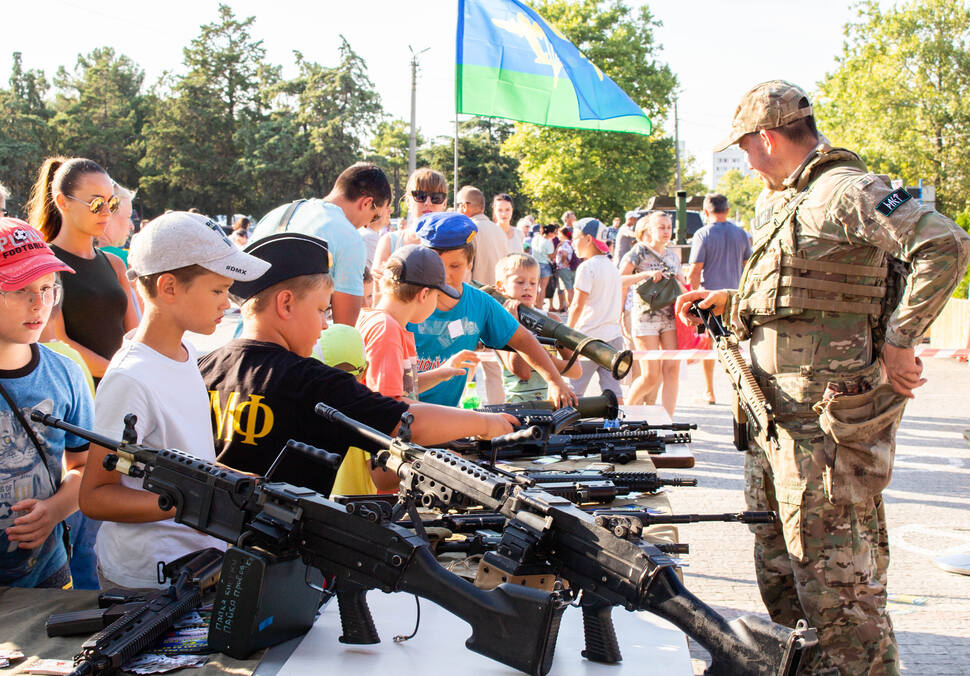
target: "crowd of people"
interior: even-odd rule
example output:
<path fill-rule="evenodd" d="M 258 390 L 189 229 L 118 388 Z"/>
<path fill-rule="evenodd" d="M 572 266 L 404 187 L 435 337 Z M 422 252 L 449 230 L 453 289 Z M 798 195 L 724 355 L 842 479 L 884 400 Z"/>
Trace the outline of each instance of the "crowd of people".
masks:
<path fill-rule="evenodd" d="M 5 311 L 0 346 L 0 379 L 11 402 L 1 415 L 6 442 L 2 450 L 4 569 L 0 583 L 31 586 L 140 586 L 154 583 L 154 562 L 212 541 L 177 527 L 132 480 L 101 468 L 104 449 L 25 420 L 37 408 L 110 437 L 121 437 L 124 415 L 134 412 L 140 441 L 148 446 L 190 449 L 197 456 L 256 473 L 264 473 L 287 438 L 293 437 L 347 454 L 341 470 L 329 473 L 293 460 L 279 467 L 277 477 L 328 493 L 393 489 L 394 478 L 366 466 L 370 444 L 319 420 L 306 403 L 324 401 L 379 429 L 392 433 L 405 409 L 414 413 L 413 438 L 422 444 L 510 432 L 514 418 L 459 408 L 465 388 L 477 373 L 486 404 L 550 399 L 558 405 L 574 403 L 593 377 L 624 399 L 624 389 L 609 371 L 558 346 L 543 346 L 515 317 L 520 305 L 553 314 L 573 327 L 618 349 L 671 347 L 672 307 L 647 314 L 637 300 L 637 285 L 669 276 L 684 281 L 678 256 L 666 247 L 671 235 L 670 217 L 662 212 L 630 212 L 638 243 L 617 258 L 618 230 L 566 211 L 560 223 L 537 223 L 530 215 L 513 224 L 514 200 L 504 192 L 488 198 L 474 186 L 462 186 L 449 209 L 449 184 L 439 172 L 423 167 L 410 175 L 401 203 L 407 217 L 391 228 L 392 194 L 386 174 L 374 164 L 358 163 L 343 171 L 327 196 L 282 204 L 255 223 L 241 215 L 226 229 L 196 210 L 170 211 L 135 228 L 132 203 L 136 193 L 112 180 L 103 167 L 85 158 L 55 157 L 42 164 L 22 221 L 3 211 L 0 274 Z M 663 400 L 672 414 L 678 375 L 666 362 L 647 361 L 625 390 L 627 402 L 652 402 L 663 381 Z M 211 333 L 230 307 L 240 311 L 240 327 L 231 342 L 199 358 L 184 333 Z M 509 300 L 503 306 L 479 287 L 495 288 Z M 61 540 L 73 545 L 70 561 Z"/>
<path fill-rule="evenodd" d="M 968 264 L 968 238 L 955 224 L 865 170 L 858 155 L 832 146 L 817 132 L 806 93 L 787 82 L 772 80 L 746 93 L 724 145 L 738 144 L 767 185 L 754 226 L 758 244 L 728 219 L 728 200 L 713 193 L 703 203 L 707 224 L 693 236 L 687 269 L 674 247 L 669 213 L 636 209 L 609 225 L 567 210 L 559 223 L 541 223 L 527 215 L 513 225 L 514 199 L 464 186 L 449 210 L 445 176 L 426 167 L 413 173 L 401 198 L 407 217 L 397 229 L 388 228 L 394 195 L 383 170 L 363 161 L 344 170 L 327 196 L 284 203 L 253 224 L 239 217 L 228 232 L 196 209 L 165 212 L 131 236 L 133 191 L 117 184 L 99 164 L 85 158 L 50 158 L 40 167 L 24 221 L 9 215 L 0 185 L 0 512 L 0 584 L 27 587 L 156 587 L 156 564 L 220 542 L 179 525 L 135 479 L 104 469 L 107 450 L 62 430 L 30 422 L 34 410 L 120 440 L 131 412 L 139 442 L 153 448 L 175 448 L 255 474 L 265 474 L 287 439 L 294 438 L 345 456 L 337 472 L 289 455 L 275 469 L 274 478 L 328 494 L 393 490 L 397 478 L 367 462 L 374 443 L 314 414 L 321 401 L 384 433 L 395 434 L 405 411 L 412 413 L 411 436 L 420 445 L 510 433 L 516 418 L 458 406 L 479 365 L 487 403 L 548 399 L 558 406 L 574 404 L 593 378 L 628 404 L 660 400 L 672 417 L 678 397 L 679 361 L 650 359 L 650 351 L 697 344 L 687 303 L 695 301 L 723 316 L 740 337 L 750 337 L 753 372 L 776 416 L 776 430 L 751 436 L 746 457 L 746 496 L 750 507 L 780 513 L 778 523 L 755 526 L 758 582 L 772 619 L 790 626 L 804 617 L 818 630 L 822 649 L 812 660 L 812 673 L 898 673 L 895 639 L 884 607 L 888 546 L 881 494 L 891 471 L 891 444 L 906 398 L 923 382 L 913 349 Z M 538 341 L 514 316 L 523 307 L 554 314 L 586 336 L 646 354 L 624 387 L 607 368 Z M 185 333 L 212 334 L 233 305 L 241 314 L 237 337 L 200 358 Z M 863 397 L 872 416 L 841 423 L 840 433 L 862 424 L 867 436 L 844 447 L 826 426 L 854 395 Z M 911 265 L 899 284 L 908 288 L 884 312 L 889 255 Z M 713 366 L 705 363 L 706 401 L 714 404 Z M 493 287 L 507 298 L 503 306 L 481 287 Z"/>

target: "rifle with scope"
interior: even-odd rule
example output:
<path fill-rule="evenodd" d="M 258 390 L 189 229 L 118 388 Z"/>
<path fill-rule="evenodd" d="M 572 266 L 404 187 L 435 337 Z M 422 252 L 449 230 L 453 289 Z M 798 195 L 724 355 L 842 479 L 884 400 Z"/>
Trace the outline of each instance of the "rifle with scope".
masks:
<path fill-rule="evenodd" d="M 622 660 L 611 617 L 612 608 L 619 605 L 630 611 L 645 610 L 669 620 L 703 646 L 713 658 L 708 674 L 789 676 L 796 673 L 804 650 L 818 643 L 813 630 L 803 623 L 793 630 L 755 616 L 746 616 L 729 622 L 686 589 L 675 572 L 675 562 L 657 546 L 629 532 L 624 537 L 596 522 L 597 518 L 563 498 L 477 465 L 444 449 L 426 449 L 409 441 L 409 414 L 404 414 L 398 438 L 391 438 L 321 403 L 314 407 L 317 413 L 373 441 L 381 449 L 375 454 L 379 464 L 398 474 L 402 501 L 393 512 L 401 513 L 402 505 L 447 508 L 477 505 L 508 518 L 495 551 L 484 554 L 477 584 L 484 586 L 508 579 L 523 586 L 547 584 L 559 576 L 570 584 L 563 594 L 571 594 L 583 611 L 587 660 L 611 663 Z M 410 516 L 417 530 L 420 517 L 411 509 Z"/>
<path fill-rule="evenodd" d="M 587 433 L 572 432 L 568 429 L 578 421 L 578 413 L 574 408 L 566 407 L 552 413 L 528 419 L 529 425 L 509 434 L 496 437 L 490 440 L 461 439 L 442 445 L 448 449 L 459 453 L 476 455 L 492 463 L 502 460 L 548 456 L 559 456 L 565 459 L 569 456 L 587 456 L 599 455 L 602 462 L 617 464 L 627 464 L 636 460 L 637 451 L 645 451 L 654 454 L 664 453 L 668 443 L 691 443 L 690 433 L 684 432 L 662 435 L 655 429 L 614 430 L 609 428 Z"/>
<path fill-rule="evenodd" d="M 438 605 L 470 624 L 473 631 L 465 647 L 525 673 L 542 675 L 549 672 L 564 603 L 558 594 L 509 584 L 485 591 L 444 569 L 436 560 L 428 542 L 416 533 L 393 523 L 372 520 L 313 491 L 241 472 L 173 449 L 150 449 L 135 444 L 133 416 L 127 416 L 125 440 L 116 441 L 36 411 L 30 415 L 35 421 L 67 431 L 112 451 L 104 459 L 105 468 L 143 479 L 143 489 L 156 493 L 162 510 L 175 509 L 175 521 L 240 547 L 261 549 L 283 557 L 298 554 L 307 565 L 319 569 L 329 581 L 327 592 L 336 595 L 343 633 L 342 643 L 371 644 L 380 640 L 366 601 L 367 589 L 413 593 Z M 338 455 L 289 441 L 284 451 L 306 453 L 330 463 L 342 460 Z M 487 472 L 477 467 L 473 471 L 481 478 Z M 497 481 L 492 488 L 502 489 Z"/>

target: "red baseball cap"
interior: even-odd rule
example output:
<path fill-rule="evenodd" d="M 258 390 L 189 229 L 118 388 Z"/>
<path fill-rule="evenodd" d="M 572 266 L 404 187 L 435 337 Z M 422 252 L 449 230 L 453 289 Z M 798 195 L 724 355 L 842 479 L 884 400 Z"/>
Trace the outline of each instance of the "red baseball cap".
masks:
<path fill-rule="evenodd" d="M 45 242 L 42 234 L 22 220 L 6 217 L 0 219 L 0 291 L 15 291 L 23 288 L 38 277 L 55 272 L 74 272 L 74 270 L 59 260 Z"/>

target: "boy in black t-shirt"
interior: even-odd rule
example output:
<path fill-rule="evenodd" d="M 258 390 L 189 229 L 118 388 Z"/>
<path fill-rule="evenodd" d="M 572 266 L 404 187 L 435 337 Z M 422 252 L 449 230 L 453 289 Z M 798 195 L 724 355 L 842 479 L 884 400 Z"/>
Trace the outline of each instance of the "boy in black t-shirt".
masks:
<path fill-rule="evenodd" d="M 288 232 L 269 236 L 249 245 L 244 251 L 271 263 L 272 268 L 257 281 L 234 283 L 229 292 L 241 305 L 243 328 L 241 337 L 201 358 L 199 366 L 209 391 L 217 460 L 234 468 L 263 475 L 288 439 L 295 439 L 343 455 L 350 445 L 369 451 L 378 450 L 372 442 L 313 413 L 316 403 L 323 402 L 340 410 L 348 416 L 388 434 L 395 433 L 405 410 L 413 413 L 412 438 L 416 443 L 430 445 L 468 436 L 491 437 L 512 432 L 515 419 L 505 414 L 488 414 L 422 403 L 407 404 L 378 394 L 359 384 L 351 374 L 334 369 L 310 357 L 314 346 L 326 324 L 324 316 L 332 291 L 326 243 L 316 237 Z M 291 455 L 278 468 L 273 478 L 330 495 L 336 473 L 306 457 Z"/>

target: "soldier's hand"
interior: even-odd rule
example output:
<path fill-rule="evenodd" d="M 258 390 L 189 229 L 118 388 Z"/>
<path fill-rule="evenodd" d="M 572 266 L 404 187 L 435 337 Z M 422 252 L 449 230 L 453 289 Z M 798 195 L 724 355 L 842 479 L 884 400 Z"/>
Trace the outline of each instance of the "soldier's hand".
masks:
<path fill-rule="evenodd" d="M 688 312 L 692 303 L 696 301 L 701 309 L 711 309 L 714 314 L 719 316 L 723 314 L 728 298 L 727 290 L 710 291 L 702 290 L 690 291 L 679 296 L 675 302 L 675 314 L 687 325 L 700 325 L 702 322 L 700 318 Z"/>
<path fill-rule="evenodd" d="M 896 393 L 909 398 L 914 398 L 913 389 L 925 384 L 927 380 L 921 377 L 923 366 L 922 361 L 916 357 L 913 348 L 901 348 L 885 343 L 880 356 L 886 372 L 888 382 Z"/>

